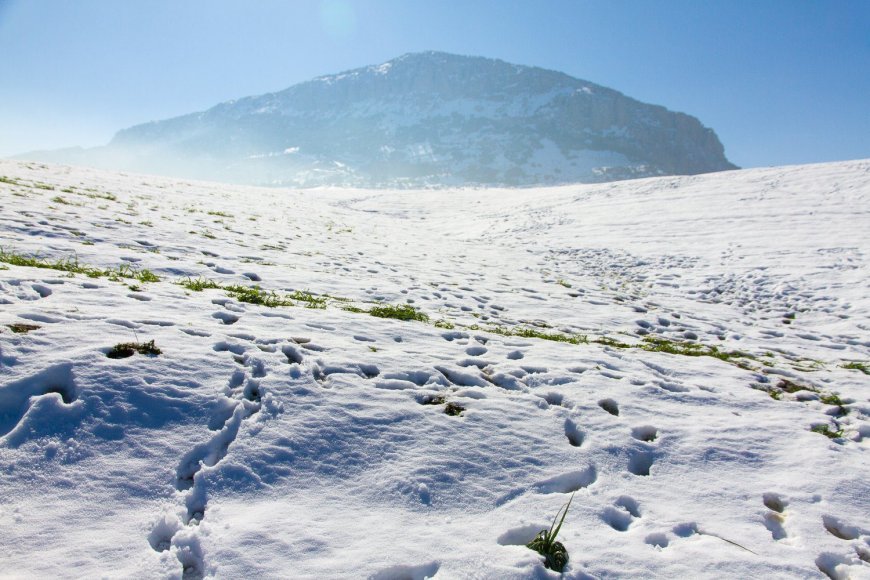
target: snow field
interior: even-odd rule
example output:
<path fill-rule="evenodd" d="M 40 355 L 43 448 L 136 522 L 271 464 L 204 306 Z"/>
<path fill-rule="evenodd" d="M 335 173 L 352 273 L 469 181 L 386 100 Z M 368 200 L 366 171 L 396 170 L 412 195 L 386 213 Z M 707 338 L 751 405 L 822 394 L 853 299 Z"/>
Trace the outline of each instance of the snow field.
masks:
<path fill-rule="evenodd" d="M 53 261 L 74 256 L 84 266 L 152 271 L 161 281 L 98 277 L 0 262 L 0 416 L 0 574 L 10 577 L 558 578 L 526 544 L 576 492 L 560 538 L 572 556 L 564 577 L 870 577 L 870 394 L 861 365 L 870 364 L 869 161 L 542 189 L 459 191 L 270 190 L 0 161 L 0 244 L 7 256 L 39 254 Z M 306 291 L 326 299 L 324 309 L 253 304 L 222 288 L 192 290 L 178 283 L 201 278 L 225 285 L 256 285 L 279 296 Z M 412 305 L 429 316 L 428 323 L 377 318 L 361 312 L 379 303 Z M 153 340 L 162 353 L 108 359 L 114 344 Z M 726 354 L 723 359 L 655 351 L 654 347 L 688 344 Z M 444 413 L 447 402 L 464 408 L 458 416 Z M 573 336 L 578 345 L 540 337 Z"/>

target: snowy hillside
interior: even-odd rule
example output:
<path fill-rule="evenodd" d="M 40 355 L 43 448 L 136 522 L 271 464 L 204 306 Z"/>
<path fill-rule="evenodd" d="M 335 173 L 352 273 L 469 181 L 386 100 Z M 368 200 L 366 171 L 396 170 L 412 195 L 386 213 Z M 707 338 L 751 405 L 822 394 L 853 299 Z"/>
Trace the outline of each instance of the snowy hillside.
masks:
<path fill-rule="evenodd" d="M 570 555 L 565 578 L 870 578 L 870 160 L 524 190 L 387 191 L 263 189 L 5 161 L 0 166 L 0 577 L 35 578 L 559 578 L 527 544 L 575 493 L 559 537 Z"/>
<path fill-rule="evenodd" d="M 382 64 L 320 77 L 277 92 L 222 103 L 204 111 L 120 130 L 107 147 L 27 154 L 23 158 L 260 185 L 402 187 L 473 185 L 531 185 L 605 181 L 659 175 L 701 173 L 733 169 L 715 133 L 691 116 L 637 101 L 613 90 L 551 70 L 506 63 L 500 60 L 429 52 L 408 54 Z"/>

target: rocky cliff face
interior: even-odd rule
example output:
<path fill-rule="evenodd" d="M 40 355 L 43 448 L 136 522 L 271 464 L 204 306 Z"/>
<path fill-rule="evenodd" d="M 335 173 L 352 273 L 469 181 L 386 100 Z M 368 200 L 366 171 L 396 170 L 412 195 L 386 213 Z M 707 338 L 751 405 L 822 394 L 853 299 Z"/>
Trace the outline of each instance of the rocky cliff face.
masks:
<path fill-rule="evenodd" d="M 86 162 L 109 167 L 246 183 L 305 186 L 334 185 L 373 187 L 468 185 L 502 185 L 515 186 L 600 181 L 668 174 L 696 174 L 732 168 L 715 133 L 693 117 L 634 100 L 615 91 L 553 71 L 511 64 L 497 60 L 429 52 L 403 56 L 383 64 L 314 79 L 279 92 L 223 103 L 203 112 L 133 127 L 119 132 L 107 147 L 79 152 Z"/>

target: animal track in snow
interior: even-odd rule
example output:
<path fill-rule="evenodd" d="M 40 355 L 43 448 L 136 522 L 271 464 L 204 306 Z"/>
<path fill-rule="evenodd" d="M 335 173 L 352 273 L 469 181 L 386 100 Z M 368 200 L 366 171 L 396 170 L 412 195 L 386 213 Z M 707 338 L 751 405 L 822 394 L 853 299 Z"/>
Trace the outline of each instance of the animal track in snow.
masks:
<path fill-rule="evenodd" d="M 52 295 L 53 291 L 49 287 L 42 284 L 32 284 L 31 286 L 34 291 L 42 298 L 46 298 Z"/>
<path fill-rule="evenodd" d="M 72 371 L 72 363 L 61 363 L 50 367 L 34 375 L 3 385 L 0 389 L 0 437 L 4 437 L 15 430 L 24 418 L 43 396 L 53 394 L 60 395 L 62 405 L 67 408 L 77 400 L 78 394 Z"/>
<path fill-rule="evenodd" d="M 598 402 L 598 405 L 603 409 L 612 415 L 619 416 L 619 408 L 617 403 L 614 399 L 609 398 L 603 399 Z"/>
<path fill-rule="evenodd" d="M 655 441 L 658 436 L 658 432 L 656 428 L 651 426 L 639 426 L 632 429 L 631 434 L 632 437 L 637 440 L 650 443 Z"/>
<path fill-rule="evenodd" d="M 240 318 L 239 316 L 232 314 L 228 312 L 219 311 L 212 314 L 213 317 L 219 320 L 224 324 L 231 325 L 237 322 Z"/>
<path fill-rule="evenodd" d="M 665 549 L 669 544 L 669 540 L 666 534 L 662 533 L 651 533 L 645 537 L 644 542 L 647 544 L 659 549 Z"/>
<path fill-rule="evenodd" d="M 539 493 L 545 494 L 560 493 L 566 494 L 574 492 L 592 485 L 597 479 L 597 470 L 593 464 L 584 469 L 566 473 L 535 483 L 532 487 Z"/>
<path fill-rule="evenodd" d="M 615 501 L 613 506 L 606 507 L 600 517 L 615 530 L 623 532 L 627 530 L 634 520 L 641 517 L 638 503 L 632 498 L 628 496 L 622 496 Z"/>
<path fill-rule="evenodd" d="M 565 435 L 571 445 L 577 447 L 581 447 L 585 439 L 585 435 L 583 432 L 571 418 L 566 418 L 564 426 Z"/>
<path fill-rule="evenodd" d="M 818 569 L 829 578 L 832 580 L 850 580 L 853 578 L 848 569 L 854 565 L 860 565 L 862 561 L 854 559 L 850 556 L 845 556 L 829 552 L 821 553 L 816 559 L 815 563 Z"/>
<path fill-rule="evenodd" d="M 836 537 L 843 540 L 855 540 L 864 533 L 863 530 L 851 525 L 846 524 L 834 516 L 828 515 L 824 515 L 822 519 L 823 520 L 823 524 L 827 532 Z"/>
<path fill-rule="evenodd" d="M 650 470 L 655 460 L 655 456 L 653 452 L 645 449 L 630 449 L 628 453 L 628 471 L 634 475 L 641 476 L 650 476 Z"/>
<path fill-rule="evenodd" d="M 160 552 L 176 547 L 176 555 L 182 566 L 182 578 L 202 578 L 205 572 L 205 560 L 195 527 L 205 518 L 208 498 L 198 475 L 205 468 L 215 467 L 226 457 L 244 422 L 261 410 L 263 391 L 257 378 L 248 378 L 244 371 L 236 370 L 230 375 L 225 393 L 217 403 L 217 408 L 208 425 L 209 429 L 218 431 L 207 442 L 199 444 L 182 456 L 176 469 L 175 490 L 184 493 L 185 514 L 181 522 L 173 516 L 166 514 L 155 524 L 148 536 L 149 543 L 154 550 Z M 249 366 L 256 377 L 266 376 L 265 364 L 261 360 L 245 357 L 244 362 Z M 215 351 L 231 351 L 232 345 L 224 342 L 215 345 Z"/>
<path fill-rule="evenodd" d="M 395 565 L 384 569 L 370 576 L 367 580 L 424 580 L 428 578 L 433 578 L 437 573 L 441 564 L 437 561 L 433 561 L 428 563 L 419 565 Z"/>
<path fill-rule="evenodd" d="M 773 539 L 778 541 L 786 538 L 787 534 L 784 526 L 785 520 L 785 512 L 788 502 L 779 495 L 774 493 L 765 493 L 762 498 L 765 506 L 770 510 L 764 516 L 764 525 L 770 532 Z"/>

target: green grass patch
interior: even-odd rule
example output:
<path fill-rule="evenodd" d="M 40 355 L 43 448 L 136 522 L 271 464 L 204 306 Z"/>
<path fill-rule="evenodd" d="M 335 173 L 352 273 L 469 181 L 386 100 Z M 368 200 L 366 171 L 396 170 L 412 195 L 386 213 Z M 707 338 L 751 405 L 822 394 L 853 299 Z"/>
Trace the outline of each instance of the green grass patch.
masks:
<path fill-rule="evenodd" d="M 273 291 L 266 292 L 258 286 L 229 285 L 222 287 L 225 291 L 239 301 L 252 304 L 265 306 L 272 308 L 282 306 L 294 306 L 292 301 L 279 295 Z"/>
<path fill-rule="evenodd" d="M 128 358 L 137 352 L 142 355 L 155 356 L 162 354 L 161 349 L 157 348 L 154 339 L 145 343 L 134 342 L 117 344 L 107 353 L 107 357 L 114 359 Z"/>
<path fill-rule="evenodd" d="M 837 416 L 841 416 L 849 414 L 849 408 L 846 407 L 845 404 L 837 394 L 826 394 L 819 397 L 820 402 L 825 405 L 835 406 L 838 407 L 838 411 Z"/>
<path fill-rule="evenodd" d="M 211 280 L 200 277 L 201 278 L 193 279 L 189 277 L 187 279 L 179 282 L 177 284 L 191 291 L 198 292 L 208 289 L 218 289 L 223 288 L 219 284 Z"/>
<path fill-rule="evenodd" d="M 325 309 L 327 300 L 326 297 L 316 296 L 307 291 L 298 291 L 298 290 L 286 296 L 289 299 L 304 303 L 306 308 L 317 309 Z"/>
<path fill-rule="evenodd" d="M 544 556 L 545 560 L 545 567 L 561 573 L 568 562 L 569 558 L 567 551 L 563 544 L 556 540 L 574 496 L 573 492 L 567 504 L 560 509 L 549 529 L 541 530 L 538 535 L 526 546 Z"/>
<path fill-rule="evenodd" d="M 382 318 L 390 318 L 406 321 L 417 320 L 415 321 L 427 322 L 429 319 L 426 314 L 407 304 L 393 305 L 375 306 L 367 312 L 372 316 Z"/>
<path fill-rule="evenodd" d="M 845 363 L 840 366 L 845 369 L 856 370 L 861 372 L 866 375 L 870 375 L 870 366 L 866 363 L 855 361 Z"/>
<path fill-rule="evenodd" d="M 821 424 L 812 426 L 810 430 L 815 433 L 818 433 L 824 435 L 830 439 L 834 439 L 841 438 L 844 433 L 843 429 L 834 430 L 827 424 Z"/>
<path fill-rule="evenodd" d="M 793 382 L 786 379 L 782 379 L 777 383 L 776 387 L 778 390 L 792 394 L 804 390 L 816 392 L 814 391 L 818 390 L 813 387 L 801 385 Z"/>
<path fill-rule="evenodd" d="M 639 348 L 651 352 L 661 352 L 671 354 L 694 357 L 707 356 L 719 359 L 727 362 L 736 358 L 755 358 L 748 354 L 740 351 L 724 351 L 713 345 L 708 345 L 691 342 L 680 342 L 672 341 L 658 337 L 645 337 L 643 343 Z"/>
<path fill-rule="evenodd" d="M 6 326 L 14 333 L 19 334 L 25 334 L 31 331 L 41 328 L 40 326 L 32 324 L 20 323 L 14 323 Z"/>
<path fill-rule="evenodd" d="M 420 404 L 425 405 L 440 405 L 446 403 L 446 398 L 442 395 L 424 395 L 419 401 Z"/>
<path fill-rule="evenodd" d="M 631 348 L 632 345 L 611 338 L 604 336 L 606 337 L 599 337 L 592 340 L 593 343 L 616 348 L 620 348 L 624 349 Z"/>
<path fill-rule="evenodd" d="M 94 190 L 86 190 L 89 192 L 76 192 L 76 194 L 87 197 L 91 199 L 102 199 L 110 201 L 117 201 L 117 198 L 114 194 L 106 192 L 105 193 Z"/>
<path fill-rule="evenodd" d="M 828 394 L 826 395 L 822 395 L 819 400 L 826 405 L 838 406 L 842 407 L 844 404 L 843 402 L 837 394 Z"/>
<path fill-rule="evenodd" d="M 78 261 L 77 257 L 67 257 L 53 261 L 37 256 L 21 254 L 0 248 L 0 261 L 11 265 L 55 270 L 65 272 L 83 274 L 92 278 L 106 277 L 113 281 L 117 281 L 121 279 L 134 279 L 144 283 L 149 282 L 156 282 L 161 279 L 148 269 L 137 269 L 128 264 L 120 265 L 114 268 L 102 269 L 82 264 Z"/>
<path fill-rule="evenodd" d="M 539 339 L 572 344 L 585 344 L 589 342 L 585 335 L 577 335 L 549 332 L 530 327 L 525 327 L 507 328 L 503 327 L 481 328 L 469 328 L 473 330 L 485 330 L 503 336 L 512 336 L 526 338 L 535 338 Z"/>

